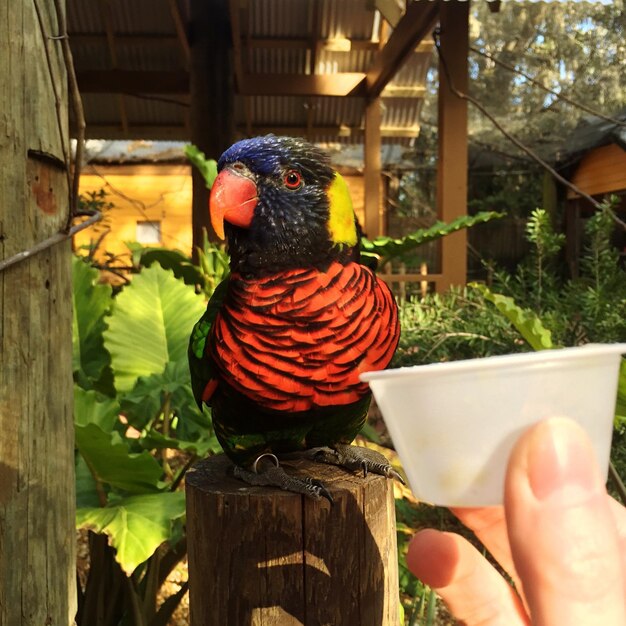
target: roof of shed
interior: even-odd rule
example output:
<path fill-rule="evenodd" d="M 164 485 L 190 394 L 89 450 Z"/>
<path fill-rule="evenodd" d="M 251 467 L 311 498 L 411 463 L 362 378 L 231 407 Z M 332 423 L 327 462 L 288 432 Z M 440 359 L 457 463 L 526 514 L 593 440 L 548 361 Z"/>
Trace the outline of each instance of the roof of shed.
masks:
<path fill-rule="evenodd" d="M 562 168 L 570 167 L 578 162 L 589 151 L 615 142 L 626 151 L 626 127 L 609 120 L 591 116 L 585 116 L 567 139 L 565 144 L 558 156 L 558 161 Z M 611 116 L 614 120 L 626 122 L 626 108 Z"/>
<path fill-rule="evenodd" d="M 403 16 L 398 1 L 369 0 L 229 0 L 235 56 L 241 60 L 237 71 L 244 73 L 246 81 L 236 80 L 235 117 L 238 135 L 274 133 L 302 135 L 313 141 L 332 144 L 359 144 L 363 141 L 364 108 L 374 70 L 381 65 L 383 50 Z M 186 140 L 190 139 L 189 92 L 190 43 L 187 35 L 190 17 L 189 0 L 67 0 L 68 30 L 87 123 L 87 137 L 102 139 L 157 139 Z M 395 76 L 382 90 L 383 106 L 381 131 L 383 144 L 410 146 L 419 133 L 419 115 L 432 53 L 431 41 L 424 41 L 394 68 Z M 428 34 L 434 25 L 431 12 L 424 17 L 424 31 Z M 378 6 L 386 12 L 386 20 L 381 13 L 371 7 Z M 311 77 L 324 77 L 313 82 Z"/>

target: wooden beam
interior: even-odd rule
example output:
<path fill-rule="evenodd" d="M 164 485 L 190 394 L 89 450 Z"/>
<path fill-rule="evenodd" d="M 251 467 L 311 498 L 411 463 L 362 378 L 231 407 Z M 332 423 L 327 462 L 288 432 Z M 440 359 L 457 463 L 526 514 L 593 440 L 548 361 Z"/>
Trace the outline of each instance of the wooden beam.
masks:
<path fill-rule="evenodd" d="M 287 74 L 248 74 L 244 75 L 239 91 L 240 95 L 293 96 L 364 96 L 364 89 L 363 89 L 365 74 L 356 72 L 319 75 Z"/>
<path fill-rule="evenodd" d="M 183 121 L 179 124 L 174 123 L 157 125 L 153 124 L 134 124 L 125 132 L 120 123 L 111 123 L 89 124 L 86 129 L 86 137 L 92 139 L 161 139 L 186 141 L 190 139 L 190 133 L 186 119 L 187 110 L 183 114 Z M 268 125 L 254 124 L 250 126 L 244 123 L 236 128 L 238 135 L 247 136 L 263 135 L 271 133 L 277 135 L 306 137 L 309 130 L 312 137 L 345 137 L 362 138 L 364 134 L 364 128 L 359 126 L 335 125 L 308 127 L 304 125 Z M 415 138 L 419 136 L 420 129 L 418 125 L 409 127 L 380 127 L 381 138 Z M 72 136 L 75 136 L 75 129 L 71 129 Z"/>
<path fill-rule="evenodd" d="M 118 62 L 116 45 L 112 22 L 112 10 L 110 0 L 99 0 L 99 6 L 100 14 L 105 30 L 107 45 L 109 51 L 111 70 L 117 70 L 118 66 Z M 117 98 L 120 118 L 123 130 L 128 132 L 128 119 L 124 97 L 120 94 Z"/>
<path fill-rule="evenodd" d="M 92 139 L 151 139 L 188 140 L 190 136 L 188 125 L 184 118 L 181 124 L 134 124 L 125 132 L 120 123 L 111 123 L 89 124 L 86 129 L 86 137 Z M 345 137 L 362 138 L 364 134 L 364 127 L 340 125 L 316 126 L 309 128 L 303 125 L 263 125 L 255 124 L 249 127 L 246 123 L 238 126 L 236 130 L 239 135 L 250 136 L 270 134 L 292 136 L 306 137 L 309 131 L 313 138 L 318 137 Z M 415 138 L 419 136 L 420 129 L 418 125 L 409 127 L 380 127 L 381 138 Z M 72 136 L 75 136 L 75 129 L 71 129 Z"/>
<path fill-rule="evenodd" d="M 122 33 L 116 33 L 115 38 L 117 45 L 164 45 L 171 46 L 180 44 L 177 36 L 157 33 L 144 33 L 140 34 Z M 106 33 L 71 32 L 69 36 L 71 43 L 98 43 L 106 41 L 107 37 Z"/>
<path fill-rule="evenodd" d="M 257 124 L 252 126 L 252 132 L 248 134 L 248 130 L 246 126 L 238 126 L 237 131 L 242 134 L 255 135 L 260 135 L 272 133 L 277 135 L 300 136 L 305 137 L 309 130 L 307 126 L 301 125 L 263 125 Z M 360 126 L 334 125 L 327 125 L 323 126 L 313 126 L 310 130 L 312 136 L 317 137 L 321 136 L 352 137 L 362 137 L 365 131 L 364 127 Z M 379 127 L 381 137 L 386 138 L 414 138 L 419 137 L 420 127 L 416 125 L 409 127 Z"/>
<path fill-rule="evenodd" d="M 382 97 L 397 98 L 423 98 L 426 93 L 426 87 L 422 85 L 402 86 L 392 85 L 387 85 L 384 89 L 381 94 Z"/>
<path fill-rule="evenodd" d="M 468 2 L 442 2 L 441 7 L 440 24 L 441 32 L 440 37 L 441 53 L 446 64 L 447 73 L 441 63 L 439 69 L 438 131 L 439 147 L 437 189 L 437 209 L 439 218 L 447 223 L 467 213 L 467 172 L 468 166 L 467 143 L 467 102 L 457 97 L 450 89 L 447 74 L 457 90 L 467 93 L 468 77 Z M 438 290 L 444 291 L 453 285 L 465 285 L 467 272 L 467 230 L 461 230 L 443 238 L 441 245 L 441 270 L 444 277 L 437 285 Z"/>
<path fill-rule="evenodd" d="M 404 12 L 403 4 L 397 0 L 374 0 L 375 7 L 386 21 L 395 29 Z"/>
<path fill-rule="evenodd" d="M 404 15 L 391 35 L 383 49 L 379 52 L 365 79 L 367 96 L 371 98 L 379 96 L 385 87 L 393 78 L 409 55 L 413 52 L 422 39 L 431 32 L 438 18 L 440 7 L 446 4 L 437 2 L 412 2 L 408 7 Z"/>
<path fill-rule="evenodd" d="M 371 51 L 378 51 L 381 47 L 378 41 L 374 41 L 370 39 L 352 39 L 340 37 L 336 38 L 320 39 L 317 42 L 321 51 L 332 52 Z M 245 40 L 245 45 L 251 48 L 266 49 L 294 49 L 305 50 L 310 47 L 310 40 L 306 38 L 262 37 L 251 37 Z M 425 40 L 416 45 L 415 52 L 423 53 L 432 51 L 434 44 L 431 40 Z"/>
<path fill-rule="evenodd" d="M 143 71 L 110 70 L 106 71 L 88 71 L 78 72 L 77 78 L 80 91 L 86 93 L 120 93 L 189 94 L 190 80 L 188 72 L 172 71 Z"/>
<path fill-rule="evenodd" d="M 273 38 L 267 37 L 250 37 L 249 44 L 251 48 L 270 49 L 298 49 L 305 50 L 310 48 L 310 39 L 298 37 L 294 38 L 278 37 Z M 364 51 L 377 49 L 378 44 L 370 39 L 330 38 L 332 39 L 319 39 L 318 42 L 321 50 L 328 51 L 341 51 L 362 50 Z"/>
<path fill-rule="evenodd" d="M 171 14 L 177 34 L 177 38 L 181 51 L 183 57 L 183 61 L 185 69 L 189 68 L 191 56 L 189 42 L 187 37 L 186 28 L 177 0 L 168 0 Z"/>
<path fill-rule="evenodd" d="M 189 141 L 191 137 L 187 119 L 189 112 L 185 112 L 184 119 L 180 125 L 172 124 L 156 125 L 134 124 L 125 131 L 121 125 L 113 123 L 109 124 L 88 124 L 85 133 L 87 139 L 121 139 L 172 140 Z M 71 129 L 71 135 L 75 138 L 75 129 Z"/>
<path fill-rule="evenodd" d="M 381 116 L 381 100 L 377 98 L 367 103 L 365 111 L 364 165 L 364 202 L 365 222 L 363 226 L 366 236 L 371 239 L 383 234 L 381 215 Z"/>
<path fill-rule="evenodd" d="M 233 44 L 233 60 L 236 84 L 236 88 L 240 89 L 241 87 L 244 74 L 242 60 L 242 42 L 240 24 L 240 5 L 239 0 L 229 0 L 228 4 L 230 20 L 232 40 Z"/>
<path fill-rule="evenodd" d="M 305 50 L 310 47 L 310 40 L 306 38 L 291 38 L 249 37 L 241 35 L 242 51 L 248 48 L 265 49 L 296 49 Z M 116 45 L 169 46 L 181 45 L 177 35 L 154 33 L 115 33 Z M 319 39 L 318 44 L 321 51 L 332 52 L 375 51 L 379 49 L 379 42 L 369 39 L 330 38 L 328 39 Z M 69 35 L 72 43 L 97 43 L 106 42 L 106 33 L 97 33 L 75 32 Z M 415 53 L 424 53 L 432 51 L 434 45 L 432 41 L 425 40 L 416 45 Z"/>

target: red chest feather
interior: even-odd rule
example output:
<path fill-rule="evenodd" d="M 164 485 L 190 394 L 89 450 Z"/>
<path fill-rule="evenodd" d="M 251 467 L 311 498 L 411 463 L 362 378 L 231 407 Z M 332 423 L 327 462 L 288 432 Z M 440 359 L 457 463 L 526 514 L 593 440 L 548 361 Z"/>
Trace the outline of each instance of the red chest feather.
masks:
<path fill-rule="evenodd" d="M 333 263 L 325 273 L 315 270 L 294 270 L 251 281 L 232 275 L 230 281 L 230 292 L 213 328 L 212 354 L 223 378 L 232 386 L 265 408 L 287 412 L 304 411 L 318 407 L 349 404 L 362 398 L 367 392 L 367 385 L 358 381 L 359 372 L 386 368 L 395 350 L 399 335 L 397 308 L 389 289 L 368 269 L 356 263 L 345 265 Z"/>

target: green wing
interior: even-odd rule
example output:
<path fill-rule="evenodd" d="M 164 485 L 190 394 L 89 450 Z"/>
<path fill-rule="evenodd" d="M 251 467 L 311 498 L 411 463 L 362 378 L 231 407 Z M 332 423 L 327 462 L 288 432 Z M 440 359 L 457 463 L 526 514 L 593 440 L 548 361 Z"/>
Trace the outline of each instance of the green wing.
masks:
<path fill-rule="evenodd" d="M 202 409 L 203 395 L 208 384 L 215 379 L 216 368 L 208 350 L 207 345 L 213 324 L 225 298 L 228 290 L 229 277 L 227 277 L 215 289 L 209 301 L 205 312 L 195 325 L 191 334 L 188 350 L 188 354 L 193 394 L 198 406 Z"/>

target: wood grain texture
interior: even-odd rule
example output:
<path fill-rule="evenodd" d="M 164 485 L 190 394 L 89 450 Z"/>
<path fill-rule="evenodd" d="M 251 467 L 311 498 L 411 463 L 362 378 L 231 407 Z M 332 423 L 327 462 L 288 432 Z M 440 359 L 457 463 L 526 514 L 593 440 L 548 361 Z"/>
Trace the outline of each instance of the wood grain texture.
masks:
<path fill-rule="evenodd" d="M 572 178 L 572 182 L 589 195 L 617 192 L 626 189 L 626 150 L 614 143 L 591 150 L 583 157 Z M 572 190 L 568 190 L 567 197 L 571 199 L 578 196 Z"/>
<path fill-rule="evenodd" d="M 74 505 L 71 339 L 71 250 L 69 240 L 0 272 L 0 626 L 71 625 L 75 614 Z M 60 231 L 67 223 L 69 203 L 65 164 L 68 145 L 66 79 L 59 46 L 47 37 L 58 32 L 52 3 L 37 2 L 41 12 L 41 26 L 33 4 L 0 0 L 0 72 L 3 88 L 0 95 L 0 259 L 7 258 Z M 47 46 L 50 63 L 44 54 Z"/>
<path fill-rule="evenodd" d="M 334 505 L 275 489 L 248 486 L 229 475 L 230 462 L 222 455 L 201 461 L 186 477 L 191 626 L 267 626 L 279 624 L 283 626 L 395 626 L 399 623 L 397 555 L 392 481 L 377 475 L 357 476 L 342 469 L 303 461 L 284 463 L 290 473 L 313 476 L 325 482 L 335 501 Z"/>

